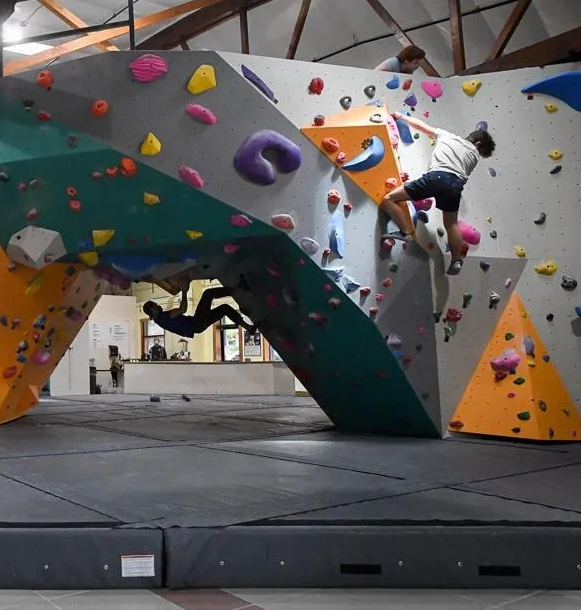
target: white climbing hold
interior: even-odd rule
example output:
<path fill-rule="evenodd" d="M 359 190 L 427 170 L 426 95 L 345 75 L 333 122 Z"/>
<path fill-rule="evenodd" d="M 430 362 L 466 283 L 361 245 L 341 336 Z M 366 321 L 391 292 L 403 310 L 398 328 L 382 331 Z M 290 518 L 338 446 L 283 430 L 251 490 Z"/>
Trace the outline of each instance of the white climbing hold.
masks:
<path fill-rule="evenodd" d="M 299 244 L 304 251 L 311 256 L 315 255 L 319 251 L 320 247 L 319 243 L 315 240 L 311 238 L 307 237 L 300 238 Z"/>
<path fill-rule="evenodd" d="M 56 231 L 34 226 L 28 226 L 20 231 L 12 235 L 6 249 L 6 253 L 11 260 L 15 262 L 31 268 L 40 269 L 53 262 L 65 256 L 67 252 L 60 234 Z"/>

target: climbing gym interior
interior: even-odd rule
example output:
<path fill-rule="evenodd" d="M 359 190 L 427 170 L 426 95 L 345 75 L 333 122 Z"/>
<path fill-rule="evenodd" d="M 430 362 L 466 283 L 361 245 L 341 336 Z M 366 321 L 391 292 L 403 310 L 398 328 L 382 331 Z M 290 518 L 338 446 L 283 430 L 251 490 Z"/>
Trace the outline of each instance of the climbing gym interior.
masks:
<path fill-rule="evenodd" d="M 77 556 L 85 567 L 84 586 L 364 586 L 436 586 L 442 577 L 460 586 L 491 586 L 498 572 L 507 586 L 522 586 L 528 551 L 522 531 L 498 530 L 498 548 L 492 550 L 487 528 L 515 521 L 520 526 L 577 520 L 581 503 L 558 485 L 554 502 L 542 499 L 543 488 L 552 486 L 537 473 L 578 463 L 581 437 L 581 295 L 580 194 L 581 72 L 577 63 L 447 77 L 399 73 L 222 51 L 133 50 L 99 54 L 7 74 L 0 81 L 0 418 L 2 443 L 23 453 L 7 454 L 0 475 L 31 494 L 50 493 L 59 506 L 31 511 L 49 558 L 34 557 L 35 570 L 17 577 L 34 587 L 71 587 Z M 167 308 L 176 307 L 185 281 L 190 285 L 188 313 L 210 287 L 227 286 L 244 316 L 258 326 L 260 346 L 276 358 L 236 356 L 237 363 L 144 359 L 153 344 L 134 336 L 123 345 L 125 392 L 58 397 L 62 377 L 90 379 L 91 364 L 74 342 L 103 344 L 100 305 L 128 299 L 131 328 L 144 329 L 143 303 L 152 298 Z M 415 233 L 411 241 L 383 237 L 392 227 L 380 204 L 388 193 L 425 172 L 436 140 L 405 123 L 396 112 L 465 137 L 476 129 L 491 133 L 497 144 L 493 157 L 480 159 L 463 192 L 458 220 L 464 243 L 462 273 L 447 276 L 450 254 L 441 214 L 432 198 L 400 204 Z M 191 340 L 165 334 L 167 352 L 211 352 L 215 328 Z M 572 548 L 560 576 L 555 568 L 546 582 L 572 587 L 580 577 Z M 265 417 L 276 402 L 302 408 L 273 422 Z M 31 545 L 0 525 L 0 539 L 9 535 L 17 556 Z M 55 527 L 79 534 L 62 536 L 63 557 L 55 555 Z M 531 558 L 529 585 L 539 587 L 540 569 Z M 556 553 L 563 538 L 546 534 L 547 552 Z M 49 434 L 62 434 L 60 449 L 44 449 Z M 4 522 L 22 524 L 15 505 Z M 467 538 L 460 525 L 480 524 Z M 78 456 L 65 463 L 66 443 Z M 439 549 L 426 558 L 426 539 Z M 246 409 L 249 419 L 228 419 Z M 40 399 L 48 381 L 52 396 Z M 87 526 L 98 532 L 88 543 Z M 290 536 L 305 538 L 297 549 Z M 428 525 L 450 525 L 445 533 Z M 389 551 L 376 550 L 379 538 Z"/>

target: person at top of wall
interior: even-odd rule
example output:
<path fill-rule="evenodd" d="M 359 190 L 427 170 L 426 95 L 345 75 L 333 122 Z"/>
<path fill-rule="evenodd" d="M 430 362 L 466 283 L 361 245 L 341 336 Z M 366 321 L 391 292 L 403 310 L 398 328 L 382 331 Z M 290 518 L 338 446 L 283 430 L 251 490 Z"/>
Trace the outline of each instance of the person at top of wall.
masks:
<path fill-rule="evenodd" d="M 188 303 L 187 298 L 188 286 L 182 287 L 182 298 L 180 306 L 171 310 L 164 311 L 162 307 L 153 301 L 147 301 L 143 307 L 143 311 L 160 327 L 179 336 L 191 338 L 196 334 L 201 333 L 225 316 L 252 334 L 256 332 L 256 326 L 245 322 L 239 312 L 226 303 L 212 309 L 212 300 L 233 296 L 234 289 L 224 287 L 210 288 L 205 290 L 197 306 L 193 316 L 185 315 Z M 241 277 L 241 288 L 244 282 Z"/>
<path fill-rule="evenodd" d="M 406 46 L 397 56 L 387 58 L 375 68 L 376 70 L 407 74 L 411 74 L 419 68 L 421 61 L 425 58 L 426 54 L 425 51 L 414 45 Z"/>
<path fill-rule="evenodd" d="M 462 192 L 468 178 L 476 167 L 480 157 L 488 158 L 493 154 L 496 145 L 491 135 L 485 130 L 475 130 L 464 138 L 440 128 L 434 128 L 419 119 L 396 112 L 393 115 L 396 120 L 403 120 L 411 126 L 436 140 L 431 156 L 428 171 L 419 178 L 396 188 L 386 195 L 382 203 L 382 208 L 391 218 L 399 228 L 400 232 L 383 235 L 382 240 L 391 238 L 406 241 L 413 240 L 413 228 L 408 225 L 408 217 L 404 208 L 399 204 L 408 200 L 417 201 L 433 197 L 436 202 L 436 207 L 441 210 L 451 253 L 451 263 L 447 271 L 447 275 L 456 275 L 460 273 L 463 264 L 462 255 L 463 240 L 458 222 L 458 213 Z"/>

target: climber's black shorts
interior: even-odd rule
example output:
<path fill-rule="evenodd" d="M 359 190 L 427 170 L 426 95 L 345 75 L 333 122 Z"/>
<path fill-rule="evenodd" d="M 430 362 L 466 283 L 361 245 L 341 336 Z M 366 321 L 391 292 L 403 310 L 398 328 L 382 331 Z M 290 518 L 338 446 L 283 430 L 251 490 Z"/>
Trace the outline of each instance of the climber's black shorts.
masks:
<path fill-rule="evenodd" d="M 423 175 L 418 179 L 413 181 L 407 182 L 404 186 L 406 192 L 412 201 L 417 201 L 433 197 L 435 199 L 437 208 L 445 212 L 457 212 L 460 205 L 461 195 L 466 181 L 453 173 L 442 171 L 432 171 Z"/>

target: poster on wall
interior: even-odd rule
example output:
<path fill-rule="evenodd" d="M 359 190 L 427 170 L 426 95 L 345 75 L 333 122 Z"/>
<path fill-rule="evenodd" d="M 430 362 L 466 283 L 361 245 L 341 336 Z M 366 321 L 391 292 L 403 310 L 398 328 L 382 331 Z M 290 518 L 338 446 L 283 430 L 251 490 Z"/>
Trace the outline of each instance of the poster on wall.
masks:
<path fill-rule="evenodd" d="M 261 338 L 261 333 L 258 331 L 252 334 L 247 331 L 244 331 L 244 357 L 261 357 L 262 353 Z"/>
<path fill-rule="evenodd" d="M 90 345 L 91 349 L 98 350 L 105 349 L 107 345 L 106 340 L 107 342 L 108 331 L 107 324 L 98 322 L 97 323 L 93 322 L 94 323 L 90 323 Z"/>
<path fill-rule="evenodd" d="M 270 348 L 270 360 L 274 362 L 282 362 L 283 360 L 276 350 L 271 345 Z"/>

